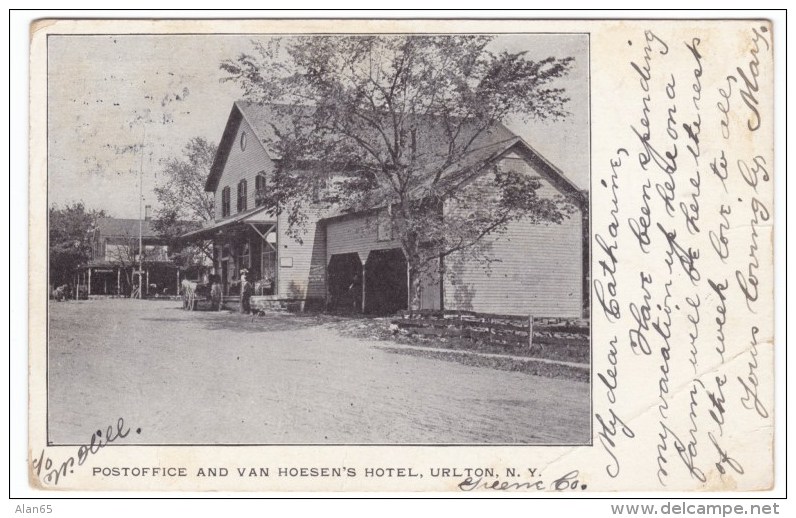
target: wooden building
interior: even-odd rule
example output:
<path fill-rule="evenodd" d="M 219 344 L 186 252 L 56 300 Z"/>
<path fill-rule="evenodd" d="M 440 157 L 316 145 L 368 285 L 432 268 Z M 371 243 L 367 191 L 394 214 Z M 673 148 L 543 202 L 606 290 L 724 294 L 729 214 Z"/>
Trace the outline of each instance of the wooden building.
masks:
<path fill-rule="evenodd" d="M 257 295 L 266 299 L 295 302 L 303 309 L 308 303 L 323 306 L 325 298 L 325 240 L 321 227 L 314 228 L 299 240 L 288 236 L 285 214 L 277 216 L 265 204 L 262 195 L 272 180 L 279 154 L 266 144 L 274 137 L 266 113 L 257 106 L 236 101 L 230 115 L 205 187 L 206 192 L 215 192 L 215 222 L 181 236 L 185 242 L 211 239 L 214 244 L 214 264 L 221 281 L 225 297 L 239 295 L 240 272 L 244 269 L 249 271 L 249 279 L 255 281 Z"/>
<path fill-rule="evenodd" d="M 91 259 L 75 272 L 74 286 L 84 286 L 88 295 L 100 295 L 131 296 L 139 284 L 143 287 L 143 296 L 164 295 L 176 295 L 179 289 L 180 271 L 169 258 L 169 249 L 167 243 L 154 231 L 151 219 L 147 216 L 144 220 L 112 218 L 99 218 L 91 232 Z M 143 254 L 143 263 L 139 264 L 139 224 Z M 142 267 L 139 281 L 139 265 Z"/>
<path fill-rule="evenodd" d="M 358 310 L 370 313 L 390 313 L 407 307 L 408 277 L 405 257 L 386 220 L 384 209 L 361 212 L 313 212 L 308 230 L 299 242 L 288 234 L 286 214 L 276 214 L 264 204 L 263 195 L 273 177 L 279 157 L 271 145 L 275 131 L 267 107 L 238 101 L 233 106 L 211 172 L 205 184 L 206 191 L 215 192 L 216 222 L 183 237 L 187 239 L 212 239 L 226 295 L 235 295 L 242 267 L 250 271 L 249 279 L 258 282 L 257 295 L 272 300 L 330 308 Z M 584 250 L 583 245 L 584 219 L 580 208 L 562 224 L 536 224 L 522 220 L 510 224 L 506 232 L 489 239 L 487 246 L 496 259 L 488 271 L 460 254 L 446 258 L 445 269 L 449 275 L 424 280 L 421 307 L 429 309 L 458 309 L 492 313 L 577 318 L 583 315 Z M 478 160 L 484 163 L 483 173 L 472 176 L 471 189 L 488 189 L 490 171 L 504 167 L 536 177 L 542 182 L 541 195 L 565 194 L 584 199 L 577 187 L 560 171 L 518 136 L 501 126 L 463 160 Z"/>

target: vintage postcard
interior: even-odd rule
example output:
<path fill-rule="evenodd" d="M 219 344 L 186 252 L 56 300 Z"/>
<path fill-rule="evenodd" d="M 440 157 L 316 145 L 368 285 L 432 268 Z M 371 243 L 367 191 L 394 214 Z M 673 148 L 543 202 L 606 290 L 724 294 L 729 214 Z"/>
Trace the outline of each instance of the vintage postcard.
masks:
<path fill-rule="evenodd" d="M 40 20 L 31 25 L 29 484 L 40 490 L 235 491 L 431 491 L 586 495 L 596 491 L 764 491 L 774 487 L 774 187 L 773 26 L 768 20 Z"/>

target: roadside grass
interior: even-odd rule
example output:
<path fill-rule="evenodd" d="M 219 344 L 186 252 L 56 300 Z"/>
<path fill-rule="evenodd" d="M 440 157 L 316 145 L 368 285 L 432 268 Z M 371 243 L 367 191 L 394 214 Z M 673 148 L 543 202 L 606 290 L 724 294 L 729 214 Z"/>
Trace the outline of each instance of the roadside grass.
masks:
<path fill-rule="evenodd" d="M 394 317 L 374 317 L 370 318 L 359 316 L 340 319 L 330 324 L 342 333 L 355 337 L 417 347 L 448 349 L 450 353 L 439 351 L 415 350 L 404 348 L 388 348 L 391 352 L 443 359 L 475 366 L 483 366 L 503 370 L 524 372 L 554 378 L 563 378 L 584 381 L 589 381 L 589 369 L 541 361 L 530 361 L 536 359 L 575 363 L 587 366 L 590 362 L 589 348 L 580 345 L 566 344 L 546 345 L 540 348 L 516 347 L 492 344 L 460 338 L 433 337 L 410 334 L 391 329 L 390 324 Z M 461 354 L 467 352 L 482 353 L 505 356 L 505 358 L 472 354 Z M 511 358 L 520 357 L 524 359 Z"/>
<path fill-rule="evenodd" d="M 325 326 L 351 337 L 384 343 L 385 350 L 397 354 L 411 355 L 457 362 L 462 364 L 564 379 L 588 382 L 590 378 L 588 366 L 590 362 L 589 348 L 581 345 L 562 343 L 533 348 L 495 344 L 463 338 L 416 335 L 397 330 L 390 326 L 395 317 L 364 316 L 360 314 L 320 312 L 310 311 L 301 313 L 279 311 L 272 313 L 268 312 L 255 317 L 241 316 L 226 323 L 240 331 L 247 329 L 279 330 L 311 326 Z M 572 366 L 554 362 L 576 363 L 583 366 Z M 441 349 L 450 351 L 430 351 L 423 348 Z M 411 347 L 390 347 L 391 343 Z M 567 334 L 554 333 L 559 339 Z M 241 326 L 243 320 L 251 324 Z M 466 353 L 483 353 L 488 355 Z"/>
<path fill-rule="evenodd" d="M 472 354 L 462 354 L 461 352 L 431 351 L 421 349 L 399 348 L 384 348 L 389 352 L 455 362 L 473 367 L 484 367 L 513 372 L 519 372 L 558 379 L 565 379 L 582 382 L 590 382 L 590 370 L 586 368 L 573 367 L 568 365 L 544 362 L 531 359 L 521 360 L 508 356 L 502 358 L 494 356 L 484 356 Z"/>
<path fill-rule="evenodd" d="M 589 363 L 589 351 L 587 347 L 570 344 L 545 345 L 539 348 L 515 347 L 498 344 L 490 344 L 484 341 L 476 341 L 464 338 L 450 338 L 418 335 L 390 329 L 390 324 L 394 317 L 382 317 L 364 318 L 360 317 L 339 319 L 334 324 L 336 328 L 352 336 L 380 340 L 390 340 L 405 345 L 410 345 L 495 354 L 533 358 L 541 358 L 558 361 L 578 363 Z"/>

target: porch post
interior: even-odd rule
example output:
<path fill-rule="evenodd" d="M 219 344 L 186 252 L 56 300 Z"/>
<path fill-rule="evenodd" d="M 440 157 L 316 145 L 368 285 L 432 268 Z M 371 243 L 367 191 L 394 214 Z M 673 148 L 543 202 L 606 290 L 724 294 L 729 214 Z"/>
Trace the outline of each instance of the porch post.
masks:
<path fill-rule="evenodd" d="M 121 285 L 120 280 L 121 272 L 121 268 L 117 266 L 116 268 L 117 270 L 117 296 L 121 295 Z"/>
<path fill-rule="evenodd" d="M 413 298 L 412 289 L 411 277 L 409 264 L 407 260 L 406 274 L 407 284 L 407 309 L 411 311 L 412 309 L 412 302 Z"/>
<path fill-rule="evenodd" d="M 177 279 L 176 290 L 175 294 L 179 295 L 180 291 L 180 270 L 178 266 L 176 274 Z"/>
<path fill-rule="evenodd" d="M 365 313 L 366 303 L 366 262 L 362 264 L 362 285 L 361 310 L 363 314 Z"/>
<path fill-rule="evenodd" d="M 88 272 L 87 291 L 87 295 L 91 296 L 91 268 L 88 268 Z"/>
<path fill-rule="evenodd" d="M 533 349 L 533 338 L 534 328 L 533 315 L 529 313 L 529 328 L 528 326 L 529 339 L 528 346 L 529 344 L 529 349 Z"/>
<path fill-rule="evenodd" d="M 444 258 L 440 256 L 439 265 L 439 271 L 438 276 L 440 288 L 439 290 L 440 310 L 443 311 L 447 308 L 445 308 L 444 275 Z"/>
<path fill-rule="evenodd" d="M 146 294 L 149 295 L 149 268 L 147 268 L 146 273 Z"/>
<path fill-rule="evenodd" d="M 327 256 L 325 259 L 325 299 L 324 310 L 327 311 L 331 300 L 331 295 L 329 279 L 330 278 L 329 267 L 329 260 Z"/>

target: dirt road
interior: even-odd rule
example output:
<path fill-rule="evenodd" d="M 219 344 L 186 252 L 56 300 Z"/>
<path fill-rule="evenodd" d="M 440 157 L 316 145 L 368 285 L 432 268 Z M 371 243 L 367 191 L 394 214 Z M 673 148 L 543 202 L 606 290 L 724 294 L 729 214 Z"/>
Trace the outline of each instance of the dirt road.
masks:
<path fill-rule="evenodd" d="M 236 313 L 182 312 L 179 303 L 114 299 L 56 303 L 50 305 L 49 380 L 49 439 L 55 444 L 83 444 L 96 429 L 120 418 L 143 431 L 133 442 L 152 444 L 328 444 L 475 443 L 573 444 L 589 442 L 589 387 L 586 383 L 546 378 L 388 352 L 376 342 L 346 336 L 337 329 L 333 317 L 312 317 L 281 314 L 254 319 Z"/>

